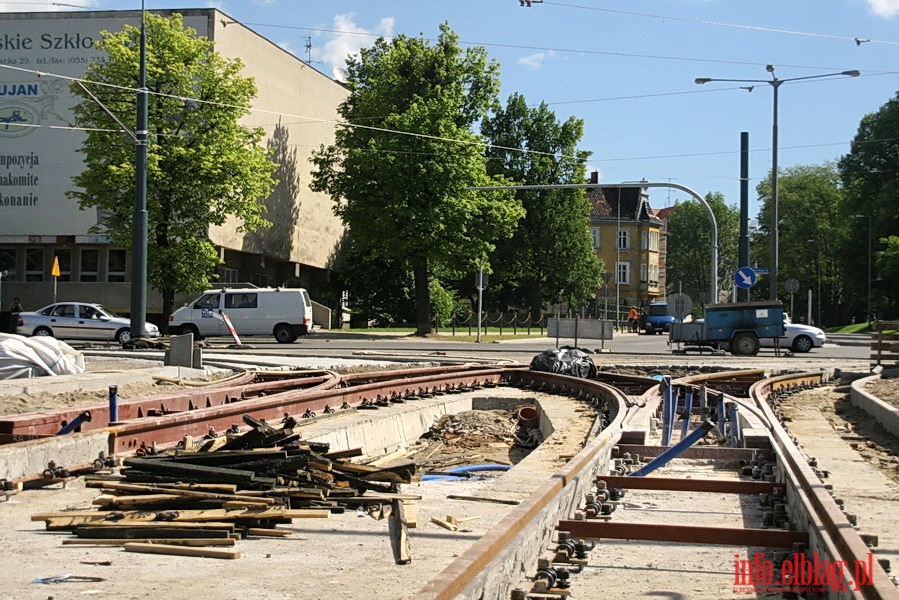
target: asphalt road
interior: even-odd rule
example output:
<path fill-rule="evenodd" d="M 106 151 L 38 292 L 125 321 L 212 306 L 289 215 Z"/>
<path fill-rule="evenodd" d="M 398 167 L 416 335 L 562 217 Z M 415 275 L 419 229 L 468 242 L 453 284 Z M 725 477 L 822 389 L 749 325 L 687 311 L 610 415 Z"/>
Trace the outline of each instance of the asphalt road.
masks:
<path fill-rule="evenodd" d="M 207 351 L 261 355 L 336 357 L 358 357 L 365 354 L 388 355 L 475 357 L 481 360 L 529 362 L 534 356 L 547 349 L 568 346 L 575 346 L 593 353 L 597 363 L 625 365 L 670 364 L 719 364 L 740 368 L 819 369 L 836 368 L 865 372 L 869 370 L 870 337 L 862 334 L 830 336 L 828 343 L 807 353 L 797 354 L 782 351 L 778 356 L 773 349 L 763 348 L 755 358 L 691 349 L 685 354 L 675 354 L 676 345 L 669 346 L 667 336 L 661 335 L 615 334 L 612 340 L 583 339 L 524 336 L 520 339 L 486 343 L 457 340 L 451 334 L 422 338 L 411 335 L 368 333 L 361 331 L 318 331 L 291 344 L 278 344 L 271 338 L 241 338 L 242 346 L 235 348 L 231 338 L 210 338 L 206 340 L 210 347 Z"/>

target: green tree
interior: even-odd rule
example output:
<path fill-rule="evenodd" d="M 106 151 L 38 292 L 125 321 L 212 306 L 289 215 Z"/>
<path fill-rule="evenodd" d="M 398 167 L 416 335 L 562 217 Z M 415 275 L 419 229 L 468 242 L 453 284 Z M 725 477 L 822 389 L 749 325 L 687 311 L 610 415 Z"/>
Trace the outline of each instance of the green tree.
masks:
<path fill-rule="evenodd" d="M 797 279 L 803 296 L 809 289 L 817 300 L 810 315 L 805 315 L 807 303 L 802 302 L 794 308 L 799 314 L 817 323 L 835 323 L 842 319 L 838 307 L 845 301 L 839 247 L 845 228 L 843 212 L 844 198 L 839 175 L 834 164 L 800 165 L 783 170 L 778 176 L 779 252 L 778 278 L 781 285 L 790 279 Z M 771 182 L 769 178 L 759 183 L 756 190 L 762 203 L 758 219 L 762 226 L 753 241 L 753 263 L 766 267 L 770 265 Z M 761 289 L 768 290 L 768 279 L 763 277 Z M 785 290 L 780 290 L 778 298 L 789 298 Z"/>
<path fill-rule="evenodd" d="M 165 18 L 150 13 L 146 15 L 148 114 L 147 202 L 148 222 L 148 282 L 162 292 L 164 314 L 171 313 L 175 292 L 194 292 L 208 287 L 220 258 L 209 236 L 209 227 L 222 225 L 230 218 L 237 219 L 239 231 L 250 231 L 271 224 L 264 219 L 261 199 L 270 194 L 276 183 L 271 176 L 277 165 L 270 161 L 261 143 L 265 132 L 260 128 L 248 128 L 239 124 L 256 92 L 254 80 L 240 76 L 241 61 L 224 59 L 213 51 L 213 42 L 184 27 L 180 14 Z M 113 244 L 130 249 L 135 188 L 134 139 L 116 130 L 107 110 L 124 122 L 132 122 L 137 109 L 134 90 L 138 85 L 140 29 L 127 25 L 118 33 L 105 32 L 97 47 L 106 52 L 106 60 L 89 65 L 85 74 L 86 86 L 97 101 L 76 84 L 71 88 L 84 99 L 74 109 L 77 125 L 89 129 L 81 150 L 85 160 L 85 171 L 73 178 L 76 189 L 68 193 L 84 209 L 97 207 L 107 217 L 96 229 L 110 236 Z"/>
<path fill-rule="evenodd" d="M 320 148 L 312 157 L 314 166 L 311 189 L 329 194 L 358 251 L 395 265 L 408 264 L 413 274 L 417 332 L 420 336 L 432 332 L 430 286 L 435 273 L 447 276 L 474 271 L 478 261 L 494 250 L 496 240 L 511 236 L 524 210 L 509 191 L 471 191 L 464 188 L 505 183 L 486 174 L 482 140 L 471 128 L 497 104 L 498 65 L 487 60 L 485 49 L 476 47 L 461 51 L 456 34 L 444 23 L 435 46 L 425 40 L 398 36 L 389 41 L 382 38 L 347 63 L 349 96 L 338 109 L 345 123 L 337 127 L 334 145 Z"/>
<path fill-rule="evenodd" d="M 895 208 L 899 202 L 899 91 L 896 96 L 887 102 L 876 112 L 866 115 L 861 121 L 849 153 L 840 159 L 839 168 L 846 194 L 846 201 L 842 212 L 847 228 L 842 251 L 843 275 L 847 284 L 847 300 L 851 303 L 852 315 L 866 314 L 867 270 L 859 267 L 875 257 L 884 247 L 881 240 L 899 233 L 899 211 Z M 875 284 L 872 288 L 874 309 L 880 315 L 894 317 L 897 307 L 895 290 L 899 284 L 896 272 L 881 272 L 877 270 L 871 273 Z M 871 257 L 867 256 L 869 234 L 872 241 Z"/>
<path fill-rule="evenodd" d="M 669 215 L 667 223 L 667 251 L 666 270 L 668 293 L 683 292 L 691 297 L 697 307 L 708 300 L 710 286 L 711 258 L 709 250 L 711 246 L 711 224 L 706 210 L 699 202 L 687 201 L 676 205 Z M 716 218 L 718 234 L 718 281 L 716 289 L 726 291 L 733 287 L 732 275 L 737 267 L 737 253 L 739 233 L 739 212 L 737 208 L 728 206 L 720 192 L 706 194 L 705 198 Z"/>
<path fill-rule="evenodd" d="M 533 315 L 540 315 L 545 302 L 565 298 L 576 307 L 593 296 L 599 284 L 603 266 L 593 249 L 589 228 L 590 204 L 583 189 L 518 190 L 517 195 L 527 213 L 512 238 L 498 243 L 492 263 L 496 283 L 500 288 L 497 294 L 508 305 L 529 307 Z M 585 179 L 585 162 L 591 153 L 577 150 L 576 146 L 583 135 L 583 121 L 572 117 L 562 124 L 545 103 L 530 109 L 522 95 L 512 93 L 505 108 L 498 110 L 493 117 L 484 121 L 481 130 L 489 143 L 487 173 L 504 176 L 521 184 L 581 184 Z"/>

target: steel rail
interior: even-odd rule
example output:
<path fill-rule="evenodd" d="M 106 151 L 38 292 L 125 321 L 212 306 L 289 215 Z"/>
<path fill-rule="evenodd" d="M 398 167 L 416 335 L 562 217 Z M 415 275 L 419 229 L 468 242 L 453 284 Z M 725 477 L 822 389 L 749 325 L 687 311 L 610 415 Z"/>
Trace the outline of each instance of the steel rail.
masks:
<path fill-rule="evenodd" d="M 825 383 L 826 373 L 802 373 L 775 377 L 757 382 L 750 390 L 750 399 L 765 416 L 770 427 L 770 435 L 781 465 L 796 493 L 806 506 L 808 521 L 806 525 L 817 541 L 827 549 L 832 559 L 844 560 L 851 565 L 864 564 L 872 551 L 854 528 L 825 485 L 811 467 L 775 414 L 770 405 L 769 396 L 777 391 L 808 387 Z M 860 585 L 858 592 L 861 597 L 868 599 L 899 599 L 899 591 L 881 565 L 875 560 L 872 565 L 872 580 L 869 585 Z"/>

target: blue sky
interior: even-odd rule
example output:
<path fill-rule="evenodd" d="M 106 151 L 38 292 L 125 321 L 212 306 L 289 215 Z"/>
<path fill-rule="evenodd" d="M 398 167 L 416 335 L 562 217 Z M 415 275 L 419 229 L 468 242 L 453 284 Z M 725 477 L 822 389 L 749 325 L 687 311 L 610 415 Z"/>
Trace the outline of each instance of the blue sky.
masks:
<path fill-rule="evenodd" d="M 876 111 L 899 91 L 899 0 L 753 0 L 578 0 L 562 2 L 547 0 L 524 8 L 518 0 L 223 0 L 215 2 L 144 0 L 146 9 L 216 7 L 326 73 L 343 64 L 344 56 L 372 43 L 376 36 L 402 34 L 435 39 L 441 22 L 447 21 L 465 45 L 482 45 L 501 66 L 502 102 L 514 91 L 523 94 L 532 105 L 545 101 L 561 120 L 575 115 L 586 123 L 581 148 L 592 152 L 588 171 L 597 170 L 605 183 L 645 180 L 676 183 L 702 194 L 721 192 L 732 206 L 739 202 L 740 132 L 749 132 L 751 217 L 757 213 L 755 186 L 771 170 L 773 91 L 766 65 L 774 65 L 777 78 L 803 77 L 855 69 L 862 73 L 858 78 L 839 77 L 781 84 L 779 88 L 779 167 L 826 163 L 846 154 L 863 116 Z M 103 9 L 139 10 L 141 0 L 74 0 L 65 3 L 36 0 L 32 2 L 0 2 L 0 11 Z M 651 204 L 658 209 L 688 197 L 684 192 L 652 189 Z M 696 77 L 761 80 L 756 83 L 720 82 L 695 85 Z"/>

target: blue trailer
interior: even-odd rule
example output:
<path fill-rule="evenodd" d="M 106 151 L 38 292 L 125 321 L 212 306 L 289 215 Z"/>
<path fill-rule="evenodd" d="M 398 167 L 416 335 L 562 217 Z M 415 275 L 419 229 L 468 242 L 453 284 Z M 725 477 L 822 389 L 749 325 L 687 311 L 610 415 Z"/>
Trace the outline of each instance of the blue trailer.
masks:
<path fill-rule="evenodd" d="M 775 349 L 779 338 L 784 335 L 784 316 L 782 303 L 778 301 L 757 301 L 753 302 L 727 303 L 708 305 L 705 309 L 705 318 L 688 323 L 672 323 L 669 335 L 669 343 L 683 344 L 685 346 L 706 347 L 716 350 L 728 350 L 735 355 L 752 356 L 758 354 L 760 338 L 775 338 Z"/>

